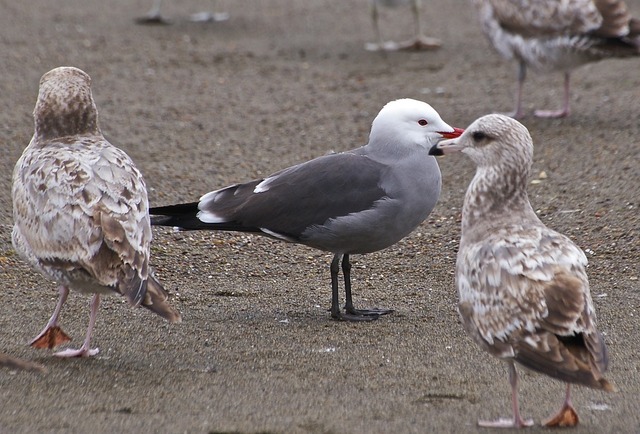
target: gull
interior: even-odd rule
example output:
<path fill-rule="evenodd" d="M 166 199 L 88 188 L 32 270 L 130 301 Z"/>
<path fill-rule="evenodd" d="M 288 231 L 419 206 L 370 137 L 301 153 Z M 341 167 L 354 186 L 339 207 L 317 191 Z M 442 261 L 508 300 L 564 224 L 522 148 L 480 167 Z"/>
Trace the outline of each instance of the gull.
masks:
<path fill-rule="evenodd" d="M 564 74 L 564 93 L 562 109 L 557 110 L 535 110 L 535 116 L 552 118 L 565 117 L 570 114 L 570 74 L 572 70 L 587 63 L 605 59 L 627 57 L 640 55 L 640 21 L 631 17 L 623 0 L 572 0 L 560 1 L 538 0 L 472 0 L 478 9 L 483 31 L 499 54 L 508 60 L 515 59 L 518 63 L 516 106 L 512 116 L 519 119 L 526 115 L 522 107 L 522 92 L 527 68 L 542 72 L 559 71 Z"/>
<path fill-rule="evenodd" d="M 528 130 L 516 120 L 502 115 L 489 115 L 476 119 L 458 139 L 442 141 L 432 148 L 431 155 L 463 152 L 477 164 L 477 171 L 467 190 L 463 205 L 461 237 L 456 266 L 456 282 L 459 294 L 458 310 L 465 330 L 481 348 L 507 362 L 512 393 L 513 419 L 478 422 L 483 427 L 529 427 L 534 422 L 522 418 L 519 411 L 517 390 L 518 378 L 514 363 L 567 383 L 564 405 L 558 414 L 543 422 L 548 426 L 572 426 L 578 424 L 578 416 L 571 403 L 570 383 L 613 392 L 615 386 L 603 377 L 609 362 L 603 336 L 596 330 L 596 320 L 586 272 L 587 260 L 584 252 L 565 236 L 545 226 L 538 218 L 530 204 L 526 189 L 532 163 L 533 145 Z"/>
<path fill-rule="evenodd" d="M 366 43 L 365 48 L 370 51 L 422 50 L 432 50 L 440 48 L 442 44 L 440 40 L 432 37 L 428 37 L 423 34 L 422 23 L 420 13 L 422 5 L 422 0 L 370 0 L 370 7 L 372 22 L 377 43 Z M 384 43 L 379 25 L 379 7 L 395 7 L 404 6 L 410 3 L 415 23 L 416 35 L 413 39 L 398 43 L 390 41 Z"/>
<path fill-rule="evenodd" d="M 357 310 L 352 303 L 349 255 L 374 252 L 391 246 L 412 232 L 429 214 L 437 202 L 441 187 L 441 174 L 435 158 L 428 155 L 429 148 L 439 140 L 459 136 L 462 130 L 449 126 L 429 104 L 411 99 L 400 99 L 387 103 L 373 121 L 368 144 L 346 152 L 329 154 L 282 170 L 262 179 L 234 185 L 207 193 L 195 202 L 150 209 L 153 225 L 173 226 L 185 230 L 203 229 L 257 233 L 288 242 L 301 244 L 334 254 L 330 267 L 332 287 L 331 317 L 342 320 L 372 320 L 392 311 L 387 309 Z M 345 313 L 341 312 L 338 297 L 338 273 L 341 258 L 345 289 Z"/>
<path fill-rule="evenodd" d="M 144 16 L 136 18 L 135 22 L 139 24 L 170 24 L 170 21 L 162 16 L 161 12 L 161 8 L 164 0 L 154 0 L 151 9 Z M 190 20 L 194 22 L 225 21 L 229 19 L 229 14 L 224 12 L 218 13 L 214 13 L 203 11 L 204 12 L 195 13 L 190 16 Z"/>
<path fill-rule="evenodd" d="M 30 344 L 37 348 L 51 348 L 71 340 L 58 325 L 58 317 L 70 290 L 93 295 L 89 324 L 84 342 L 79 350 L 68 349 L 55 354 L 62 357 L 88 357 L 98 353 L 98 349 L 90 349 L 90 343 L 100 300 L 100 294 L 122 294 L 135 306 L 142 305 L 171 322 L 180 322 L 180 314 L 167 303 L 167 293 L 153 275 L 149 265 L 151 233 L 146 187 L 141 174 L 127 155 L 104 138 L 99 127 L 97 110 L 90 90 L 91 78 L 83 71 L 73 67 L 58 67 L 42 75 L 34 114 L 35 134 L 14 167 L 12 192 L 14 225 L 12 233 L 12 242 L 15 249 L 34 269 L 59 284 L 59 301 L 46 327 Z"/>

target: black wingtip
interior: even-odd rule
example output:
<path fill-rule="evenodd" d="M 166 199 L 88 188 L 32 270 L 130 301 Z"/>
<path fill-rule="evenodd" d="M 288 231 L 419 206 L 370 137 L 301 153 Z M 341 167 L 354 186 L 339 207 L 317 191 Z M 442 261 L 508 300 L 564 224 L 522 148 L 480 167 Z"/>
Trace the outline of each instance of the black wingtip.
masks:
<path fill-rule="evenodd" d="M 440 156 L 444 155 L 444 152 L 438 146 L 438 144 L 434 144 L 430 149 L 428 153 L 433 156 Z"/>
<path fill-rule="evenodd" d="M 199 202 L 191 202 L 187 203 L 172 205 L 157 207 L 151 207 L 149 210 L 149 214 L 153 216 L 178 216 L 199 211 L 198 210 L 198 206 Z"/>

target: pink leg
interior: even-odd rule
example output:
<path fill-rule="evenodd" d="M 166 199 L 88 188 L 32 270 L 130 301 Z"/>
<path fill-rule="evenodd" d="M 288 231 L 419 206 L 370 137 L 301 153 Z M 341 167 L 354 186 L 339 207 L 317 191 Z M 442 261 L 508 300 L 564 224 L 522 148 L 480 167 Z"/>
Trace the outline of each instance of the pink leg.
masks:
<path fill-rule="evenodd" d="M 62 357 L 90 357 L 98 354 L 99 350 L 98 348 L 90 349 L 90 342 L 95 324 L 100 301 L 99 294 L 94 294 L 91 303 L 90 319 L 85 339 L 83 345 L 78 350 L 69 349 L 55 353 L 55 356 Z"/>
<path fill-rule="evenodd" d="M 522 62 L 520 62 L 518 68 L 517 88 L 516 92 L 515 105 L 515 111 L 507 115 L 515 119 L 520 119 L 525 117 L 525 113 L 522 108 L 522 96 L 524 84 L 526 77 L 526 65 Z"/>
<path fill-rule="evenodd" d="M 58 345 L 62 344 L 71 340 L 68 335 L 66 335 L 58 325 L 58 317 L 69 293 L 69 289 L 66 287 L 61 285 L 58 289 L 60 294 L 57 304 L 52 315 L 47 324 L 40 334 L 33 339 L 30 343 L 30 345 L 36 348 L 53 348 Z"/>
<path fill-rule="evenodd" d="M 566 390 L 565 399 L 562 407 L 557 414 L 543 421 L 543 425 L 550 427 L 572 427 L 578 425 L 579 421 L 577 413 L 572 405 L 570 389 L 570 384 L 566 383 Z"/>
<path fill-rule="evenodd" d="M 570 72 L 565 72 L 564 81 L 564 89 L 563 108 L 560 110 L 535 110 L 535 116 L 543 118 L 561 118 L 566 117 L 570 115 Z"/>
<path fill-rule="evenodd" d="M 509 379 L 512 390 L 512 401 L 513 419 L 509 419 L 499 418 L 501 419 L 491 421 L 479 420 L 478 425 L 483 427 L 504 428 L 519 428 L 532 426 L 534 422 L 530 419 L 522 419 L 519 409 L 518 398 L 518 392 L 517 388 L 518 384 L 518 376 L 513 362 L 509 362 Z"/>

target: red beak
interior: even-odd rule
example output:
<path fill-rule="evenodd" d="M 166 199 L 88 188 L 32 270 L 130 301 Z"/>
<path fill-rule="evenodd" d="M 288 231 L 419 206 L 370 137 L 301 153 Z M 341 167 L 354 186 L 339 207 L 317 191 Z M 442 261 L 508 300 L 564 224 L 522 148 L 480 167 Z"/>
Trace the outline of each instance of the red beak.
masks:
<path fill-rule="evenodd" d="M 452 132 L 437 132 L 440 134 L 446 139 L 451 139 L 459 137 L 464 131 L 464 129 L 453 127 L 454 131 Z"/>

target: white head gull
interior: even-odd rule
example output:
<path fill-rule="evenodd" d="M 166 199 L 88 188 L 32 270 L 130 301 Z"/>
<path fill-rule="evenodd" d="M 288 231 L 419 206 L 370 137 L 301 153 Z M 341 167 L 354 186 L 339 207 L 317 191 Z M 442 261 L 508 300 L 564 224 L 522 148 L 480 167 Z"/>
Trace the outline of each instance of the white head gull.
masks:
<path fill-rule="evenodd" d="M 428 37 L 423 34 L 423 29 L 421 17 L 422 0 L 370 0 L 370 6 L 372 21 L 377 42 L 375 43 L 366 43 L 365 48 L 369 51 L 378 51 L 382 50 L 386 51 L 405 50 L 432 50 L 440 48 L 441 44 L 440 40 L 432 37 Z M 379 24 L 379 7 L 397 7 L 404 6 L 411 4 L 412 11 L 415 23 L 415 28 L 416 36 L 412 39 L 398 43 L 390 41 L 385 42 L 382 37 Z"/>
<path fill-rule="evenodd" d="M 375 319 L 391 310 L 356 310 L 352 304 L 349 255 L 370 253 L 393 245 L 414 230 L 429 214 L 438 200 L 441 186 L 440 170 L 434 158 L 428 155 L 429 148 L 443 138 L 458 137 L 461 131 L 446 124 L 434 109 L 426 103 L 410 99 L 400 99 L 387 104 L 373 121 L 368 144 L 347 152 L 326 155 L 280 171 L 266 178 L 231 186 L 205 194 L 198 202 L 155 208 L 151 208 L 152 224 L 178 227 L 186 230 L 201 229 L 252 232 L 334 253 L 334 258 L 331 264 L 332 292 L 331 314 L 333 318 L 347 320 Z M 341 312 L 338 299 L 338 274 L 341 257 L 346 291 L 345 313 Z"/>
<path fill-rule="evenodd" d="M 180 314 L 167 303 L 167 294 L 152 274 L 149 264 L 151 234 L 146 187 L 141 175 L 128 156 L 105 139 L 99 128 L 97 111 L 90 89 L 90 76 L 74 67 L 60 67 L 50 71 L 41 78 L 38 99 L 34 110 L 35 134 L 15 166 L 12 191 L 14 224 L 12 242 L 17 252 L 33 267 L 45 276 L 59 283 L 60 298 L 49 323 L 30 345 L 40 348 L 52 348 L 71 339 L 58 327 L 58 316 L 70 290 L 93 294 L 90 319 L 85 341 L 80 349 L 63 351 L 55 355 L 70 357 L 95 355 L 98 351 L 89 347 L 99 304 L 99 295 L 117 293 L 125 296 L 133 306 L 142 305 L 172 322 L 180 321 Z"/>
<path fill-rule="evenodd" d="M 562 71 L 565 77 L 563 107 L 559 110 L 539 110 L 534 113 L 541 117 L 562 117 L 570 115 L 570 72 L 581 65 L 608 58 L 640 56 L 640 21 L 631 17 L 623 0 L 577 0 L 559 1 L 537 0 L 472 0 L 478 8 L 483 30 L 496 50 L 505 58 L 518 60 L 519 69 L 514 117 L 519 118 L 525 115 L 522 106 L 522 89 L 528 67 L 538 71 Z"/>
<path fill-rule="evenodd" d="M 514 420 L 479 421 L 482 426 L 501 426 L 518 427 L 531 425 L 531 421 L 522 419 L 518 410 L 516 362 L 530 369 L 567 382 L 565 403 L 560 412 L 545 423 L 550 426 L 577 425 L 578 417 L 571 405 L 569 382 L 609 391 L 615 387 L 603 377 L 608 364 L 607 351 L 601 334 L 596 330 L 595 317 L 586 272 L 587 259 L 582 251 L 566 237 L 548 228 L 539 220 L 530 204 L 526 190 L 532 162 L 533 146 L 528 130 L 517 121 L 503 115 L 489 115 L 476 120 L 458 139 L 442 141 L 431 149 L 432 156 L 462 151 L 477 164 L 477 171 L 466 193 L 462 216 L 462 231 L 457 261 L 456 280 L 459 293 L 459 312 L 465 329 L 480 347 L 508 363 L 512 395 Z"/>

